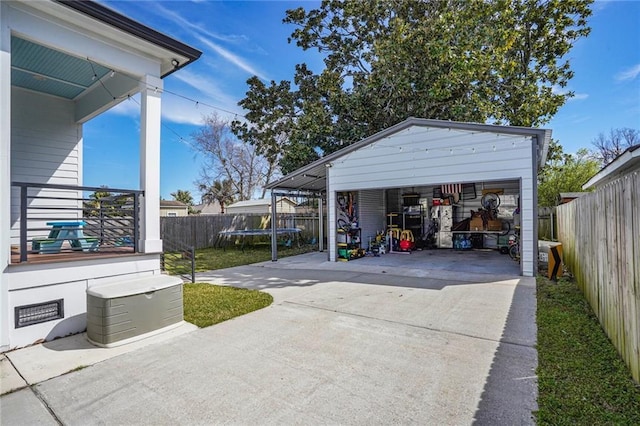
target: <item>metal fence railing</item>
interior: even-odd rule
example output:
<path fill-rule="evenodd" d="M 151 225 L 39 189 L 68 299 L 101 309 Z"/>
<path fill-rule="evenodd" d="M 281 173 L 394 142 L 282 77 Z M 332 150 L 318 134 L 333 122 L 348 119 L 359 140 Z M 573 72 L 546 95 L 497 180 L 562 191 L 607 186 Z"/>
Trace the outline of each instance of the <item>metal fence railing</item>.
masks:
<path fill-rule="evenodd" d="M 195 282 L 195 251 L 194 247 L 177 242 L 173 242 L 165 239 L 163 242 L 163 252 L 161 258 L 161 269 L 173 275 L 178 275 L 189 280 L 193 283 Z"/>
<path fill-rule="evenodd" d="M 138 252 L 138 244 L 140 228 L 140 199 L 144 191 L 81 186 L 12 182 L 11 223 L 11 244 L 19 250 L 19 262 L 26 262 L 30 255 L 79 253 Z"/>

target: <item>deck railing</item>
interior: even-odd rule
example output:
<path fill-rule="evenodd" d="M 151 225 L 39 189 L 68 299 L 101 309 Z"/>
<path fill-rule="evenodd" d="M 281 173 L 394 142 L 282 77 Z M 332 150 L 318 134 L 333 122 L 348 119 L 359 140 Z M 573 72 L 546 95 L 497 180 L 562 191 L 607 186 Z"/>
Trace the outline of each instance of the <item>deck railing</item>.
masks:
<path fill-rule="evenodd" d="M 139 205 L 144 191 L 112 188 L 13 182 L 12 205 L 12 245 L 17 245 L 19 250 L 19 261 L 24 262 L 35 256 L 80 253 L 138 252 L 140 222 Z"/>

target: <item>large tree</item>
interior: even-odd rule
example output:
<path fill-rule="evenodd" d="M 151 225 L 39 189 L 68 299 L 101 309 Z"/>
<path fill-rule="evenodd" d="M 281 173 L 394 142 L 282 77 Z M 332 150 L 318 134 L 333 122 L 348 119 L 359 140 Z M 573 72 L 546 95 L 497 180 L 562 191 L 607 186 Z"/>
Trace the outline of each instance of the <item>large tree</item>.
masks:
<path fill-rule="evenodd" d="M 555 142 L 553 142 L 550 148 L 550 154 L 544 167 L 538 175 L 538 204 L 541 206 L 553 206 L 557 205 L 559 198 L 559 194 L 563 192 L 582 192 L 582 187 L 590 178 L 596 174 L 599 169 L 599 163 L 593 159 L 592 154 L 586 149 L 582 148 L 575 154 L 568 154 L 563 152 L 562 146 Z"/>
<path fill-rule="evenodd" d="M 232 188 L 232 196 L 240 200 L 247 200 L 257 196 L 264 197 L 265 193 L 264 185 L 277 173 L 277 156 L 263 156 L 257 146 L 238 139 L 231 131 L 230 122 L 214 113 L 205 117 L 205 124 L 201 129 L 192 135 L 192 146 L 204 156 L 204 164 L 201 171 L 201 177 L 196 183 L 201 190 L 214 187 L 215 181 L 228 182 Z"/>
<path fill-rule="evenodd" d="M 550 120 L 571 93 L 563 89 L 573 75 L 566 56 L 575 41 L 589 33 L 586 21 L 591 0 L 432 0 L 416 1 L 394 0 L 324 0 L 319 9 L 307 11 L 302 8 L 287 11 L 284 22 L 297 26 L 290 39 L 303 49 L 317 49 L 324 57 L 325 68 L 317 75 L 304 64 L 296 65 L 293 81 L 271 82 L 267 85 L 255 77 L 249 79 L 247 96 L 240 103 L 247 111 L 248 122 L 235 121 L 233 130 L 242 139 L 259 147 L 259 151 L 282 154 L 282 172 L 288 172 L 314 159 L 413 116 L 447 120 L 486 122 L 526 126 L 538 126 Z"/>
<path fill-rule="evenodd" d="M 635 145 L 640 144 L 640 130 L 629 128 L 619 128 L 617 129 L 611 129 L 608 135 L 601 133 L 592 141 L 592 143 L 596 149 L 595 156 L 597 160 L 601 162 L 602 166 L 607 165 L 621 154 L 627 149 Z"/>

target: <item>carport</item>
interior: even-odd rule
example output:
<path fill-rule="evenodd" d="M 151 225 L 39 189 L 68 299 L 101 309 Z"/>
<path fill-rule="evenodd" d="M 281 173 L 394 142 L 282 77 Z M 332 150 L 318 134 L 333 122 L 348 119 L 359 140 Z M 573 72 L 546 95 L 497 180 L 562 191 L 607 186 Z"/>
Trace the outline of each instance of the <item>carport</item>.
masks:
<path fill-rule="evenodd" d="M 416 240 L 420 239 L 435 220 L 437 229 L 432 240 L 437 248 L 453 250 L 463 238 L 472 239 L 474 248 L 496 249 L 503 245 L 508 234 L 518 233 L 520 237 L 520 273 L 524 276 L 535 276 L 537 261 L 537 175 L 546 158 L 552 130 L 510 126 L 504 126 L 410 118 L 396 125 L 326 156 L 268 185 L 273 197 L 288 193 L 308 193 L 326 199 L 328 257 L 330 261 L 344 260 L 344 248 L 367 247 L 376 234 L 388 235 L 389 228 L 412 229 Z M 472 222 L 471 213 L 481 211 L 483 197 L 487 194 L 497 194 L 501 201 L 494 216 L 496 223 Z M 397 255 L 411 253 L 405 250 Z"/>

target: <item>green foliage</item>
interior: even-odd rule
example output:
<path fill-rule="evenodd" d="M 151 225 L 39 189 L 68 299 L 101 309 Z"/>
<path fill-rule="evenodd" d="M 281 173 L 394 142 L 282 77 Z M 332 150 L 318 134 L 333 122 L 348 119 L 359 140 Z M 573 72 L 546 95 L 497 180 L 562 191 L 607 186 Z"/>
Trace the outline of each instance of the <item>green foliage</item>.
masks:
<path fill-rule="evenodd" d="M 89 201 L 85 201 L 83 204 L 83 213 L 85 217 L 96 217 L 100 216 L 105 217 L 120 217 L 126 215 L 123 211 L 124 206 L 128 204 L 133 204 L 133 199 L 131 196 L 123 194 L 116 195 L 109 191 L 106 186 L 100 186 L 105 190 L 98 190 L 93 192 L 89 197 Z"/>
<path fill-rule="evenodd" d="M 264 308 L 273 302 L 273 298 L 270 294 L 259 291 L 201 283 L 184 284 L 183 290 L 184 308 L 184 320 L 194 324 L 201 328 L 206 327 Z"/>
<path fill-rule="evenodd" d="M 190 192 L 191 191 L 185 190 L 181 190 L 179 189 L 175 192 L 170 194 L 174 200 L 184 203 L 188 206 L 188 214 L 196 214 L 200 211 L 196 211 L 193 207 L 194 201 L 193 197 Z"/>
<path fill-rule="evenodd" d="M 550 153 L 547 163 L 538 176 L 538 204 L 541 206 L 553 206 L 557 205 L 560 192 L 582 192 L 582 185 L 598 172 L 599 168 L 599 163 L 591 157 L 590 153 L 585 149 L 579 150 L 575 155 L 567 154 L 562 151 L 562 146 L 553 141 L 550 148 Z"/>
<path fill-rule="evenodd" d="M 239 104 L 247 110 L 249 123 L 234 122 L 233 129 L 238 137 L 257 146 L 262 153 L 282 156 L 283 173 L 393 125 L 411 116 L 446 120 L 488 122 L 525 126 L 537 126 L 548 122 L 572 93 L 559 93 L 573 75 L 566 57 L 575 41 L 589 33 L 585 20 L 591 13 L 588 0 L 547 1 L 527 0 L 505 0 L 490 2 L 474 0 L 404 1 L 372 0 L 326 0 L 318 9 L 307 11 L 303 7 L 288 11 L 284 22 L 297 26 L 290 39 L 303 49 L 316 49 L 323 54 L 325 68 L 317 75 L 304 64 L 296 65 L 293 81 L 272 82 L 268 87 L 256 77 L 249 79 L 247 96 Z"/>
<path fill-rule="evenodd" d="M 537 281 L 538 371 L 539 388 L 537 421 L 538 425 L 587 424 L 601 425 L 606 424 L 627 425 L 640 424 L 640 386 L 634 384 L 628 370 L 613 346 L 607 338 L 594 314 L 578 288 L 573 282 L 562 278 L 557 284 L 539 276 Z"/>
<path fill-rule="evenodd" d="M 219 204 L 221 209 L 221 213 L 224 213 L 226 206 L 234 202 L 235 192 L 232 182 L 228 179 L 223 180 L 216 180 L 209 186 L 204 183 L 199 183 L 199 188 L 202 194 L 202 201 L 205 203 L 212 204 L 217 201 Z"/>
<path fill-rule="evenodd" d="M 182 190 L 178 189 L 177 191 L 170 194 L 173 198 L 175 200 L 183 203 L 191 207 L 194 203 L 192 195 L 191 196 L 190 191 L 186 190 Z"/>

